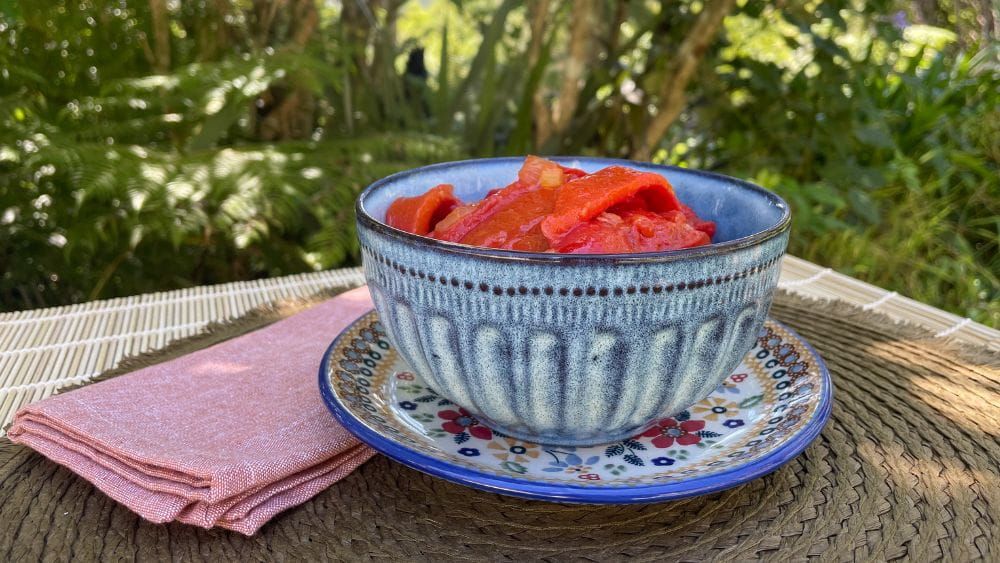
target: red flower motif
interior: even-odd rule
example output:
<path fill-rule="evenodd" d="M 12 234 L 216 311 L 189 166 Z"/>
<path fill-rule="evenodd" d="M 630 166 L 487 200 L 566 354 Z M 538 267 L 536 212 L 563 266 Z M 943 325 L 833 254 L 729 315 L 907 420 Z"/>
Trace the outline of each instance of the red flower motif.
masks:
<path fill-rule="evenodd" d="M 441 424 L 442 430 L 455 434 L 467 431 L 473 436 L 485 440 L 490 440 L 493 436 L 490 429 L 482 425 L 463 408 L 459 408 L 459 411 L 449 410 L 439 411 L 438 416 L 446 421 Z"/>
<path fill-rule="evenodd" d="M 667 448 L 673 446 L 675 440 L 679 445 L 686 446 L 693 445 L 701 441 L 701 437 L 695 433 L 704 428 L 705 422 L 701 420 L 688 420 L 679 422 L 673 418 L 667 418 L 662 420 L 639 436 L 644 437 L 653 437 L 652 444 L 658 448 Z"/>
<path fill-rule="evenodd" d="M 588 480 L 601 480 L 601 478 L 599 474 L 590 473 L 588 474 L 577 475 L 579 479 Z"/>

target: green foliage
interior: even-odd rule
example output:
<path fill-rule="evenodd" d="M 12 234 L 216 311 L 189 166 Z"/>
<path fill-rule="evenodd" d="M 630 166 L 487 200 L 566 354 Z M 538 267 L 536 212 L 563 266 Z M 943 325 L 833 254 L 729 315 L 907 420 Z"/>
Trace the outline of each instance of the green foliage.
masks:
<path fill-rule="evenodd" d="M 0 222 L 6 235 L 0 240 L 0 261 L 5 267 L 0 283 L 0 301 L 7 307 L 44 306 L 202 284 L 294 273 L 357 263 L 358 251 L 354 231 L 353 200 L 362 188 L 379 177 L 430 162 L 460 158 L 458 147 L 450 140 L 413 133 L 360 132 L 346 139 L 322 132 L 332 108 L 321 101 L 312 112 L 309 140 L 261 143 L 261 99 L 298 91 L 312 96 L 335 95 L 341 86 L 342 67 L 326 59 L 322 46 L 313 45 L 304 52 L 287 49 L 251 49 L 222 59 L 177 65 L 170 74 L 150 74 L 146 61 L 130 60 L 120 67 L 114 53 L 100 61 L 99 81 L 66 74 L 83 54 L 74 52 L 55 61 L 56 83 L 31 70 L 31 57 L 20 58 L 0 49 L 10 80 L 0 86 Z M 0 23 L 9 43 L 23 41 L 29 55 L 38 49 L 44 63 L 61 26 L 72 28 L 80 24 L 65 13 L 81 18 L 133 22 L 119 29 L 115 41 L 137 43 L 146 40 L 132 20 L 137 14 L 116 2 L 79 3 L 67 7 L 57 1 L 29 20 Z M 94 49 L 85 32 L 74 47 L 89 53 Z"/>
<path fill-rule="evenodd" d="M 385 174 L 434 161 L 499 154 L 554 153 L 628 157 L 659 110 L 677 50 L 706 3 L 598 2 L 587 59 L 573 62 L 567 46 L 576 20 L 571 3 L 552 2 L 536 57 L 529 57 L 532 32 L 528 6 L 509 0 L 391 0 L 348 4 L 288 0 L 275 12 L 267 2 L 171 1 L 159 30 L 150 3 L 124 0 L 44 0 L 0 6 L 0 245 L 2 309 L 39 306 L 347 265 L 357 261 L 352 201 L 362 187 Z M 794 208 L 792 253 L 994 326 L 1000 326 L 1000 60 L 971 4 L 922 2 L 920 25 L 898 20 L 917 17 L 910 4 L 884 0 L 792 1 L 777 10 L 770 2 L 747 0 L 728 18 L 686 91 L 686 108 L 660 143 L 653 160 L 748 177 L 782 194 Z M 584 63 L 579 102 L 567 128 L 536 147 L 538 101 L 552 107 L 568 64 Z M 426 47 L 427 74 L 403 73 L 410 48 Z M 156 31 L 167 31 L 167 53 L 157 53 Z"/>
<path fill-rule="evenodd" d="M 817 46 L 809 64 L 793 72 L 753 56 L 734 56 L 728 61 L 726 91 L 713 92 L 717 102 L 696 112 L 699 123 L 713 124 L 708 136 L 716 146 L 692 151 L 678 158 L 691 165 L 712 167 L 751 178 L 787 197 L 795 213 L 793 253 L 929 303 L 937 303 L 992 325 L 1000 324 L 1000 193 L 997 129 L 1000 118 L 1000 77 L 995 46 L 975 53 L 936 52 L 917 46 L 891 53 L 877 39 L 858 47 L 858 53 L 816 35 L 811 26 L 799 25 Z M 892 35 L 891 29 L 874 37 Z"/>
<path fill-rule="evenodd" d="M 431 161 L 453 159 L 457 153 L 452 145 L 436 138 L 393 134 L 321 142 L 289 142 L 183 153 L 152 150 L 136 145 L 122 146 L 79 142 L 60 146 L 36 137 L 37 146 L 16 167 L 7 167 L 2 181 L 19 193 L 0 188 L 0 208 L 5 209 L 1 220 L 8 235 L 0 245 L 0 258 L 7 266 L 0 288 L 4 301 L 51 304 L 256 277 L 281 275 L 354 263 L 358 259 L 353 216 L 353 197 L 373 179 Z"/>

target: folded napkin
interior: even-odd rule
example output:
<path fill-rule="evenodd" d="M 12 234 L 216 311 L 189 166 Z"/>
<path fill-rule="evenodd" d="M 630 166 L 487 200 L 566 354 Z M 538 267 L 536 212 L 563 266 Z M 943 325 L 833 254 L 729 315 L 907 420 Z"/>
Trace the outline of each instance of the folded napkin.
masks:
<path fill-rule="evenodd" d="M 43 400 L 19 410 L 7 434 L 12 441 L 26 444 L 78 474 L 143 517 L 157 523 L 175 520 L 208 528 L 216 525 L 250 535 L 277 513 L 305 501 L 345 476 L 374 454 L 334 421 L 324 404 L 317 386 L 317 372 L 322 355 L 334 335 L 373 306 L 366 288 L 359 288 L 257 331 L 175 359 Z"/>

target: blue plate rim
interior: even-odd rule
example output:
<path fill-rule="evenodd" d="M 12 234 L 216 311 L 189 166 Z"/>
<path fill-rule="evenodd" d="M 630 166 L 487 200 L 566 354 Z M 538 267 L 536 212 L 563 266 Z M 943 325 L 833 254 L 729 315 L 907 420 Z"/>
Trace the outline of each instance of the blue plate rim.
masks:
<path fill-rule="evenodd" d="M 816 359 L 824 385 L 816 413 L 806 426 L 785 443 L 760 459 L 714 474 L 690 478 L 681 477 L 668 482 L 656 484 L 598 488 L 569 484 L 540 483 L 521 480 L 514 477 L 499 476 L 455 465 L 447 461 L 412 450 L 373 430 L 349 413 L 336 398 L 328 383 L 326 372 L 331 354 L 350 329 L 373 310 L 364 313 L 343 328 L 324 352 L 318 372 L 321 395 L 328 409 L 339 423 L 362 442 L 399 463 L 428 474 L 480 490 L 533 500 L 593 504 L 627 504 L 660 502 L 688 498 L 731 488 L 769 474 L 796 457 L 819 436 L 831 414 L 833 401 L 833 385 L 826 363 L 810 343 L 785 324 L 768 317 L 803 343 Z"/>

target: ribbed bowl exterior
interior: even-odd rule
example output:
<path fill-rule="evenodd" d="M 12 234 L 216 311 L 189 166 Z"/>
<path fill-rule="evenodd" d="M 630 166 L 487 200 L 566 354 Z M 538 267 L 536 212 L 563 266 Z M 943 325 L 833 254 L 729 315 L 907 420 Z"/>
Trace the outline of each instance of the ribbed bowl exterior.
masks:
<path fill-rule="evenodd" d="M 677 413 L 705 397 L 732 372 L 757 336 L 767 315 L 788 239 L 788 226 L 757 244 L 678 259 L 629 260 L 573 258 L 557 261 L 502 257 L 422 244 L 359 220 L 358 230 L 366 276 L 379 316 L 403 358 L 441 394 L 493 428 L 512 437 L 548 444 L 585 445 L 618 440 L 641 432 L 651 422 Z"/>

